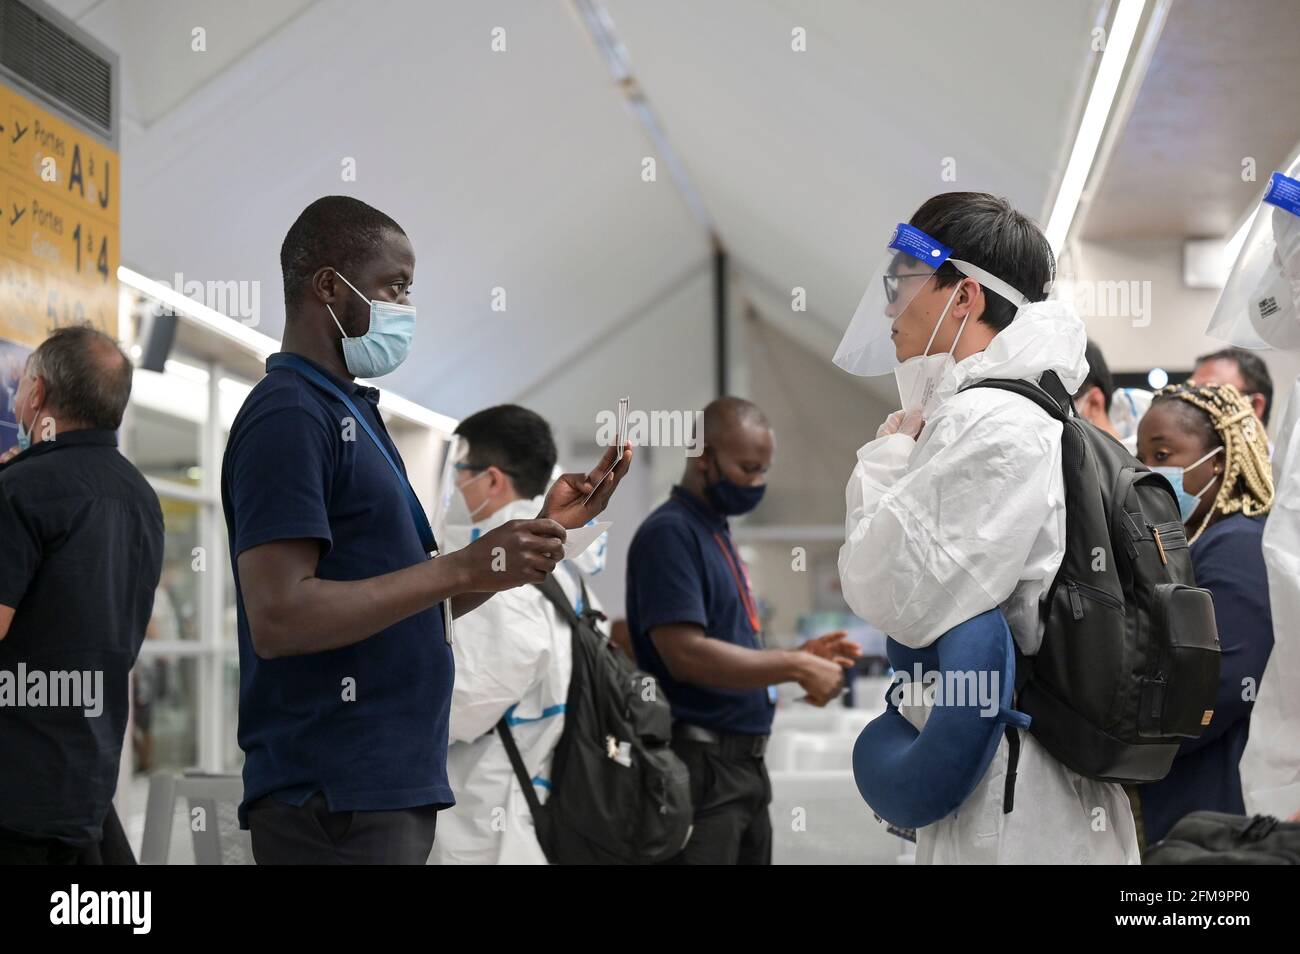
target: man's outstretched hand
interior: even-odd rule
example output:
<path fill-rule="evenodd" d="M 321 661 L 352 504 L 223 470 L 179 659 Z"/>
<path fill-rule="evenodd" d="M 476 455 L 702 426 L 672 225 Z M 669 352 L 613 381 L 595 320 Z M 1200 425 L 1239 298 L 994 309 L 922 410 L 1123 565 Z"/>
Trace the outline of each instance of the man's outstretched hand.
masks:
<path fill-rule="evenodd" d="M 854 642 L 848 639 L 846 631 L 835 631 L 807 641 L 798 647 L 802 651 L 807 652 L 836 663 L 845 669 L 851 668 L 861 653 L 860 647 Z"/>
<path fill-rule="evenodd" d="M 623 446 L 621 459 L 617 458 L 619 448 L 609 447 L 598 464 L 589 474 L 567 473 L 560 476 L 547 494 L 538 517 L 554 520 L 567 529 L 576 529 L 585 525 L 604 511 L 619 482 L 629 469 L 632 457 L 632 445 L 628 443 Z M 612 465 L 614 470 L 606 476 L 584 507 L 582 502 Z"/>

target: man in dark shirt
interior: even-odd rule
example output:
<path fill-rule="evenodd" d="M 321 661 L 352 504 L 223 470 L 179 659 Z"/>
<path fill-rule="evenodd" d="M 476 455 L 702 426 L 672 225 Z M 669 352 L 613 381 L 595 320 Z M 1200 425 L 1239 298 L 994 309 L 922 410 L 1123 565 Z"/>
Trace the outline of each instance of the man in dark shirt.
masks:
<path fill-rule="evenodd" d="M 689 767 L 695 814 L 693 836 L 674 864 L 765 864 L 771 861 L 770 787 L 762 758 L 774 714 L 775 684 L 797 681 L 810 702 L 821 707 L 837 695 L 842 685 L 842 669 L 851 666 L 859 648 L 836 633 L 807 642 L 797 650 L 766 649 L 747 570 L 730 536 L 727 517 L 750 512 L 762 498 L 774 450 L 773 432 L 761 412 L 749 401 L 727 397 L 710 402 L 703 415 L 703 452 L 687 462 L 680 485 L 640 526 L 629 549 L 627 575 L 627 617 L 638 664 L 663 684 L 674 718 L 673 747 Z"/>
<path fill-rule="evenodd" d="M 30 356 L 15 397 L 19 444 L 0 461 L 0 742 L 0 863 L 73 863 L 112 855 L 120 845 L 101 847 L 101 839 L 111 834 L 124 841 L 111 809 L 129 707 L 129 676 L 144 638 L 161 570 L 164 530 L 159 500 L 144 478 L 116 449 L 116 434 L 131 391 L 132 363 L 109 337 L 89 327 L 60 328 Z"/>
<path fill-rule="evenodd" d="M 432 847 L 437 811 L 455 802 L 445 771 L 453 671 L 451 618 L 469 612 L 497 591 L 543 580 L 561 558 L 565 529 L 580 527 L 601 512 L 630 462 L 630 449 L 585 507 L 580 501 L 619 452 L 612 447 L 592 475 L 564 474 L 550 492 L 537 519 L 508 521 L 457 552 L 429 560 L 437 546 L 378 410 L 379 392 L 354 380 L 388 374 L 408 355 L 416 319 L 409 301 L 415 255 L 406 234 L 390 217 L 354 198 L 334 196 L 312 202 L 291 227 L 280 250 L 287 312 L 281 352 L 267 360 L 268 374 L 250 393 L 232 426 L 223 464 L 222 493 L 237 593 L 240 660 L 239 742 L 246 754 L 241 824 L 249 829 L 258 863 L 424 863 Z"/>

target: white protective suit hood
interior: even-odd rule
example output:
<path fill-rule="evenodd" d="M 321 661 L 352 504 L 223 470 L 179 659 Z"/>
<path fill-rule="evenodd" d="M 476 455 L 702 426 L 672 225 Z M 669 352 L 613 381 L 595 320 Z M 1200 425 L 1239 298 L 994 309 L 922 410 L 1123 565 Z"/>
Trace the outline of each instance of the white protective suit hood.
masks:
<path fill-rule="evenodd" d="M 1050 299 L 1023 306 L 1009 326 L 996 335 L 985 350 L 969 356 L 955 365 L 936 390 L 936 401 L 941 402 L 961 388 L 977 380 L 988 378 L 1033 379 L 1047 371 L 1056 371 L 1067 393 L 1074 394 L 1087 376 L 1088 368 L 1085 356 L 1087 337 L 1084 325 L 1072 302 Z"/>

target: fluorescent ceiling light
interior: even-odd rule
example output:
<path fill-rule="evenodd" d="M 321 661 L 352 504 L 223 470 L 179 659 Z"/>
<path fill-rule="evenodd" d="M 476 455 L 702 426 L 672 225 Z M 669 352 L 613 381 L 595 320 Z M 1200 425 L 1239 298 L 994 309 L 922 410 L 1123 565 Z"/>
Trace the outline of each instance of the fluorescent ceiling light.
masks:
<path fill-rule="evenodd" d="M 379 403 L 381 408 L 407 420 L 439 431 L 448 436 L 452 434 L 459 423 L 457 419 L 434 411 L 424 406 L 396 394 L 390 390 L 382 390 Z M 370 386 L 376 386 L 372 381 L 358 379 L 360 383 Z"/>
<path fill-rule="evenodd" d="M 152 280 L 124 266 L 119 266 L 118 279 L 125 284 L 169 306 L 175 311 L 182 313 L 212 331 L 242 346 L 263 360 L 278 349 L 279 345 L 276 340 L 249 327 L 189 297 L 165 284 Z"/>
<path fill-rule="evenodd" d="M 1119 7 L 1106 40 L 1105 48 L 1053 209 L 1048 221 L 1046 236 L 1054 252 L 1059 254 L 1067 237 L 1095 159 L 1145 7 L 1146 0 L 1120 0 Z"/>
<path fill-rule="evenodd" d="M 175 359 L 168 358 L 164 364 L 165 372 L 195 384 L 206 385 L 209 377 L 207 370 Z"/>

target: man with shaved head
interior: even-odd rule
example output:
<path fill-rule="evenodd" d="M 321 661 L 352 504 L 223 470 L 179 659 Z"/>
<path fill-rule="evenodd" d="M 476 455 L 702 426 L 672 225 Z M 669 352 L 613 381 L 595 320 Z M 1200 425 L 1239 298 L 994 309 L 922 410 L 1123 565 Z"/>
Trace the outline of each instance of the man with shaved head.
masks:
<path fill-rule="evenodd" d="M 111 338 L 88 326 L 57 329 L 29 358 L 14 399 L 18 445 L 0 459 L 0 726 L 0 864 L 57 864 L 131 861 L 129 845 L 111 808 L 127 720 L 129 676 L 143 641 L 161 571 L 164 531 L 159 501 L 145 479 L 117 450 L 117 435 L 132 387 L 132 363 Z"/>
<path fill-rule="evenodd" d="M 798 682 L 812 703 L 821 707 L 840 693 L 843 669 L 851 665 L 858 648 L 836 633 L 807 642 L 797 650 L 766 649 L 747 569 L 730 535 L 728 518 L 752 511 L 762 499 L 775 445 L 773 432 L 763 413 L 750 401 L 722 396 L 704 409 L 702 454 L 687 459 L 681 482 L 639 528 L 629 549 L 627 575 L 627 619 L 639 666 L 658 678 L 668 697 L 674 718 L 673 748 L 689 768 L 695 813 L 693 835 L 672 864 L 766 864 L 771 862 L 770 788 L 763 760 L 774 712 L 776 683 Z"/>

